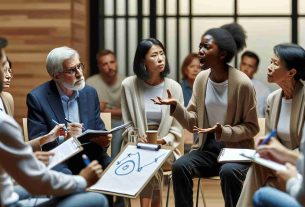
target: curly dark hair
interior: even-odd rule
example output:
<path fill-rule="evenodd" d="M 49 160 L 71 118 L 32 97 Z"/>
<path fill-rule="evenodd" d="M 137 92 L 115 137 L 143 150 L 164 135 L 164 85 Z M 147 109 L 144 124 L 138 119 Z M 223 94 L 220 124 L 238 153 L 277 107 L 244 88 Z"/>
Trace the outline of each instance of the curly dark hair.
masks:
<path fill-rule="evenodd" d="M 246 37 L 247 37 L 244 30 L 239 24 L 235 23 L 229 23 L 231 24 L 226 24 L 222 26 L 219 28 L 214 28 L 210 29 L 203 34 L 203 36 L 207 35 L 207 34 L 211 35 L 214 39 L 220 50 L 220 51 L 224 51 L 226 54 L 224 61 L 226 63 L 230 62 L 234 56 L 246 46 Z"/>

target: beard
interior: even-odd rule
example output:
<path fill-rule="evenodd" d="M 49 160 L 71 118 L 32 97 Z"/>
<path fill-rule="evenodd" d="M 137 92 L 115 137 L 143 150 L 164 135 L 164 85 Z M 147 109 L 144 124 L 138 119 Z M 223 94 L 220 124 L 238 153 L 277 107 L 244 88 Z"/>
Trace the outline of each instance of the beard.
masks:
<path fill-rule="evenodd" d="M 69 84 L 64 82 L 63 85 L 64 87 L 70 90 L 77 91 L 82 90 L 85 86 L 85 82 L 83 78 L 81 78 L 81 79 L 72 84 Z"/>

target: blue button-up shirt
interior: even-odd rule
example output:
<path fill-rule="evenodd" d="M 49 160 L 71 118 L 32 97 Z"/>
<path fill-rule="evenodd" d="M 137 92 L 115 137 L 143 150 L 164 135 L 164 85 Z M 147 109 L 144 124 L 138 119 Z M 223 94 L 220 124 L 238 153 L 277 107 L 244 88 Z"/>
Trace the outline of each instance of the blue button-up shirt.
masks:
<path fill-rule="evenodd" d="M 70 96 L 65 95 L 58 85 L 57 84 L 57 89 L 58 89 L 61 100 L 65 115 L 65 118 L 74 123 L 80 123 L 79 109 L 78 102 L 79 93 L 78 91 L 74 91 L 72 95 L 72 96 L 68 97 Z"/>

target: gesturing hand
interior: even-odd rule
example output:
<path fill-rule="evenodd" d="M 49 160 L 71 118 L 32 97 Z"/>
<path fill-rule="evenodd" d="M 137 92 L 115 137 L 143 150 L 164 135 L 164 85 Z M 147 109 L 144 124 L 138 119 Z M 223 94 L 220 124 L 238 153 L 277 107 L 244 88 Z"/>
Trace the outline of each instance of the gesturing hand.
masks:
<path fill-rule="evenodd" d="M 177 104 L 177 100 L 173 98 L 172 99 L 172 95 L 169 89 L 167 89 L 168 98 L 166 99 L 162 99 L 162 98 L 158 96 L 158 97 L 154 99 L 150 99 L 156 104 L 161 105 L 172 105 L 176 106 Z"/>
<path fill-rule="evenodd" d="M 206 129 L 200 128 L 199 128 L 196 126 L 194 126 L 193 131 L 199 133 L 215 133 L 219 134 L 217 133 L 221 134 L 222 130 L 221 125 L 219 123 L 215 123 L 217 124 L 210 128 L 204 128 Z"/>

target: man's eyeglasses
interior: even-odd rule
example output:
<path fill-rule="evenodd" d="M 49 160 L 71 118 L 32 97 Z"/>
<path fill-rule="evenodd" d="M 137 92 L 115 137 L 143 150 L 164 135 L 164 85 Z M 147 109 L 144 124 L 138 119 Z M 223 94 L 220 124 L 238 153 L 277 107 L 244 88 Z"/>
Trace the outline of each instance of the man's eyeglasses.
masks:
<path fill-rule="evenodd" d="M 80 63 L 75 66 L 75 67 L 67 69 L 67 70 L 62 72 L 62 73 L 66 73 L 70 75 L 74 75 L 78 72 L 80 72 L 84 70 L 85 66 L 83 63 Z"/>

